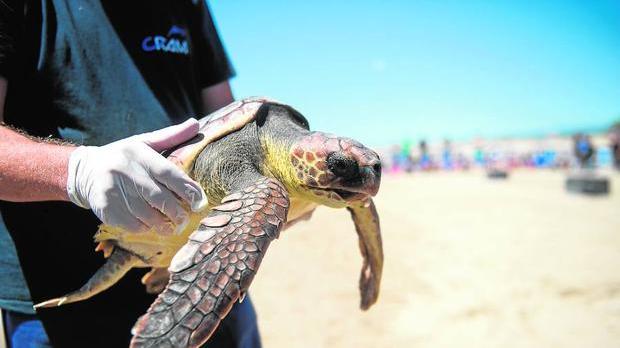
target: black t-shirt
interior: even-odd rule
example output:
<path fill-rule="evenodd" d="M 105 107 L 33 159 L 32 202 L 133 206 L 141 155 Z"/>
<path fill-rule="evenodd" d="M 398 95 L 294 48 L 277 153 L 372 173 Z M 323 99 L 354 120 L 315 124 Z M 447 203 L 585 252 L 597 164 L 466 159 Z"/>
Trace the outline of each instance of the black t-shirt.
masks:
<path fill-rule="evenodd" d="M 21 2 L 0 2 L 0 74 L 9 80 L 4 116 L 5 122 L 38 136 L 66 139 L 79 144 L 100 145 L 132 135 L 164 127 L 201 113 L 200 90 L 232 77 L 233 72 L 219 39 L 204 1 L 174 0 L 74 0 L 41 0 Z M 62 295 L 78 288 L 103 264 L 103 258 L 94 252 L 93 236 L 99 223 L 91 212 L 65 202 L 12 203 L 0 202 L 0 305 L 15 310 L 20 301 L 27 303 L 28 297 L 8 231 L 18 252 L 20 264 L 33 301 L 37 302 Z M 109 290 L 87 301 L 38 312 L 54 346 L 80 346 L 127 347 L 131 327 L 152 301 L 139 280 L 146 270 L 134 270 Z"/>
<path fill-rule="evenodd" d="M 59 137 L 83 144 L 100 145 L 137 133 L 162 127 L 200 113 L 200 89 L 231 78 L 232 70 L 216 32 L 204 0 L 193 4 L 190 0 L 74 1 L 42 1 L 30 2 L 24 17 L 15 9 L 6 24 L 1 24 L 0 45 L 4 52 L 0 52 L 0 73 L 10 80 L 4 118 L 6 122 L 25 129 L 34 135 Z"/>

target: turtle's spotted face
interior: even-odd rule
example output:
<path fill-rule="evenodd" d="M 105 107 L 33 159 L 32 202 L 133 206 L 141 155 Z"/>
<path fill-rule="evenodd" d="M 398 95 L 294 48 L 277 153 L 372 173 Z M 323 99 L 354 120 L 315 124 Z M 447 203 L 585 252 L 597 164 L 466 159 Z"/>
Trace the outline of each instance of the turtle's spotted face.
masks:
<path fill-rule="evenodd" d="M 355 140 L 318 132 L 311 132 L 292 146 L 290 158 L 300 185 L 304 191 L 310 195 L 312 199 L 318 203 L 330 206 L 339 207 L 346 205 L 350 202 L 359 201 L 375 195 L 379 189 L 381 173 L 381 163 L 378 155 Z"/>

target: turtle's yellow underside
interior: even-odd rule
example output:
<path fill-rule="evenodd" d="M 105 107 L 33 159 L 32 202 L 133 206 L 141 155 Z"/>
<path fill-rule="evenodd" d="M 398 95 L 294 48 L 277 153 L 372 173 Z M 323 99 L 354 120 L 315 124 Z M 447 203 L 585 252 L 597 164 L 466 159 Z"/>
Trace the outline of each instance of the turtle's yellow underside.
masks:
<path fill-rule="evenodd" d="M 183 231 L 179 234 L 165 235 L 158 233 L 153 229 L 144 233 L 129 232 L 121 228 L 107 225 L 101 225 L 98 232 L 95 236 L 95 241 L 103 244 L 105 249 L 106 242 L 117 245 L 140 256 L 142 260 L 135 266 L 142 267 L 168 267 L 172 259 L 178 250 L 187 242 L 189 235 L 197 229 L 202 219 L 206 217 L 213 206 L 210 206 L 199 213 L 191 213 L 189 222 Z M 287 217 L 287 221 L 293 221 L 303 216 L 316 208 L 316 204 L 310 202 L 299 196 L 292 196 L 290 199 L 290 207 Z"/>

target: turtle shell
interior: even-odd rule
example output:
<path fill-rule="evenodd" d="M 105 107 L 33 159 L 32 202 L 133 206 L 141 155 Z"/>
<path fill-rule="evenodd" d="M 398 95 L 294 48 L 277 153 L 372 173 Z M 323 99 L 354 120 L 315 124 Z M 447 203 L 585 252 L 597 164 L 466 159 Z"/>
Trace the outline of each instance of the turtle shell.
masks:
<path fill-rule="evenodd" d="M 283 106 L 293 111 L 289 113 L 300 125 L 307 129 L 309 128 L 307 120 L 298 112 L 289 106 L 264 97 L 253 97 L 234 102 L 199 120 L 200 127 L 198 135 L 192 139 L 176 148 L 164 154 L 170 160 L 186 172 L 189 172 L 193 165 L 196 158 L 208 144 L 242 128 L 249 123 L 257 119 L 261 113 L 261 107 L 267 104 Z"/>

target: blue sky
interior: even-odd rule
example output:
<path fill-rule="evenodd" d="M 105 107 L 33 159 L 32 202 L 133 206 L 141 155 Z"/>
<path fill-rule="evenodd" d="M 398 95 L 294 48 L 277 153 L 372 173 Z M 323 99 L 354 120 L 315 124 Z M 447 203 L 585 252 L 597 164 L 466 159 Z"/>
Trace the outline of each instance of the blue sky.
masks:
<path fill-rule="evenodd" d="M 431 139 L 538 135 L 582 129 L 602 128 L 620 117 L 620 1 L 587 0 L 579 1 L 412 1 L 278 1 L 220 0 L 209 2 L 219 30 L 237 73 L 233 86 L 236 97 L 266 95 L 293 105 L 308 117 L 312 128 L 350 136 L 372 145 L 381 146 L 408 139 Z"/>

